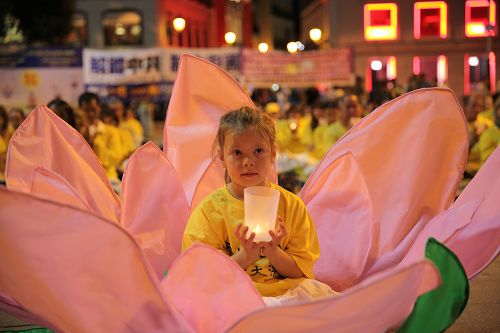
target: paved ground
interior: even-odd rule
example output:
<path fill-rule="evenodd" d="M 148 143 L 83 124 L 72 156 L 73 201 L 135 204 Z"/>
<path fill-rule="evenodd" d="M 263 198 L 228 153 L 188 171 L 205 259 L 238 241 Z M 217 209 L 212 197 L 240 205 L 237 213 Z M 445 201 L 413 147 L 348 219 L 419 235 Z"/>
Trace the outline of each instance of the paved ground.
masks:
<path fill-rule="evenodd" d="M 446 333 L 500 333 L 500 258 L 497 258 L 491 265 L 471 282 L 470 299 L 464 312 L 454 325 Z M 17 331 L 34 327 L 0 311 L 0 332 L 11 331 Z"/>
<path fill-rule="evenodd" d="M 449 330 L 445 331 L 448 333 L 500 333 L 500 258 L 498 258 L 478 276 L 470 282 L 470 298 L 464 312 Z"/>

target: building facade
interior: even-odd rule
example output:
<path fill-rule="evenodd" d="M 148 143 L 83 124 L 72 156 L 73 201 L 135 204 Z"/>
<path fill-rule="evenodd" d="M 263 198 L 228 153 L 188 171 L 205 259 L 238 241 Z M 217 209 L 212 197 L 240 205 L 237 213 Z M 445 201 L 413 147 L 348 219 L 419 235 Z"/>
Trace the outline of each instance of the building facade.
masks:
<path fill-rule="evenodd" d="M 482 1 L 451 0 L 443 1 L 410 1 L 404 0 L 382 1 L 364 1 L 318 0 L 311 3 L 302 13 L 302 38 L 307 39 L 307 32 L 314 27 L 322 29 L 326 34 L 321 42 L 323 47 L 350 47 L 353 51 L 354 72 L 357 76 L 364 77 L 366 89 L 371 90 L 378 81 L 394 79 L 405 85 L 414 74 L 419 74 L 431 82 L 441 86 L 448 86 L 459 96 L 468 95 L 475 90 L 485 86 L 493 93 L 498 88 L 496 82 L 499 71 L 500 42 L 497 25 L 499 9 L 495 1 L 486 0 Z M 321 13 L 327 13 L 326 19 Z"/>
<path fill-rule="evenodd" d="M 228 31 L 236 34 L 235 46 L 252 47 L 252 33 L 253 29 L 252 6 L 252 1 L 206 0 L 131 0 L 113 1 L 91 0 L 76 0 L 76 12 L 73 20 L 75 44 L 96 48 L 125 47 L 220 47 L 226 45 L 225 35 Z M 177 17 L 183 19 L 184 25 L 181 30 L 174 28 L 174 21 Z"/>

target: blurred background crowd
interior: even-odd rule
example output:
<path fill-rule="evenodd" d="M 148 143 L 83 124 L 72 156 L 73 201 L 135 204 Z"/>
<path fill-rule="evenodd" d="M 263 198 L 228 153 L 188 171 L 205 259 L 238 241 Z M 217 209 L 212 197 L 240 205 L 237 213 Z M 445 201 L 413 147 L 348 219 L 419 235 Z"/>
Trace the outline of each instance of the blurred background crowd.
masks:
<path fill-rule="evenodd" d="M 408 91 L 420 88 L 431 87 L 434 83 L 426 81 L 424 76 L 412 76 L 404 86 L 393 80 L 379 83 L 369 94 L 363 88 L 363 78 L 357 77 L 355 85 L 343 87 L 332 86 L 320 91 L 316 88 L 294 89 L 256 89 L 250 93 L 255 104 L 271 115 L 275 120 L 278 150 L 277 167 L 280 185 L 294 192 L 299 191 L 316 165 L 332 146 L 352 127 L 382 104 Z M 153 123 L 154 103 L 139 102 L 126 103 L 118 97 L 107 98 L 104 102 L 96 93 L 84 92 L 79 97 L 77 106 L 73 107 L 62 99 L 55 99 L 47 102 L 48 107 L 82 135 L 93 149 L 101 162 L 116 192 L 120 193 L 121 179 L 128 157 L 146 141 L 151 140 L 161 146 L 163 131 L 163 120 Z M 464 176 L 465 182 L 474 175 L 500 142 L 500 102 L 499 93 L 493 94 L 480 86 L 477 90 L 461 102 L 468 125 L 469 137 L 469 157 Z M 8 143 L 14 132 L 26 117 L 29 111 L 18 107 L 8 108 L 0 105 L 0 180 L 5 184 L 4 175 Z"/>

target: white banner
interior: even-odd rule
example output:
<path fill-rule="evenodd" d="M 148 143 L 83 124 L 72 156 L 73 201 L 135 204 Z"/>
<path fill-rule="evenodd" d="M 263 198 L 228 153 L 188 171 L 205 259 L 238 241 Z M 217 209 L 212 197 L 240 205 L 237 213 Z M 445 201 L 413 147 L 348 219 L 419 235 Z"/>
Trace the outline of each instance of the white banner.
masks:
<path fill-rule="evenodd" d="M 190 54 L 204 59 L 215 64 L 230 73 L 234 78 L 238 79 L 241 74 L 241 49 L 229 47 L 227 48 L 172 48 L 164 49 L 166 54 L 165 74 L 168 81 L 175 81 L 176 73 L 180 58 L 182 54 Z"/>
<path fill-rule="evenodd" d="M 147 49 L 109 50 L 83 49 L 83 78 L 85 84 L 126 84 L 160 82 L 165 80 L 165 67 L 164 62 L 165 50 L 160 48 L 151 48 Z"/>
<path fill-rule="evenodd" d="M 224 49 L 218 48 L 148 48 L 150 49 L 130 50 L 106 50 L 84 49 L 83 56 L 84 84 L 88 85 L 105 84 L 117 85 L 118 84 L 137 84 L 165 82 L 171 82 L 175 80 L 178 64 L 182 54 L 189 54 L 197 56 L 207 60 L 226 70 L 236 78 L 240 76 L 241 72 L 241 50 L 238 48 L 228 48 Z"/>
<path fill-rule="evenodd" d="M 82 72 L 81 68 L 67 67 L 69 68 L 0 68 L 0 104 L 10 107 L 14 106 L 21 107 L 27 111 L 31 111 L 39 104 L 46 104 L 53 99 L 58 97 L 73 105 L 77 105 L 79 95 L 84 91 L 82 81 Z"/>

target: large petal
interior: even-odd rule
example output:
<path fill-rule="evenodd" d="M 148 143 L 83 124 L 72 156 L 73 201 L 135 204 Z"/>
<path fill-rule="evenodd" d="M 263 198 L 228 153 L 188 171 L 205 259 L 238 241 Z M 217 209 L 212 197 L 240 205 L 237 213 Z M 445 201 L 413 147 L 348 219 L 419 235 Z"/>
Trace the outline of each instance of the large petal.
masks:
<path fill-rule="evenodd" d="M 91 211 L 91 210 L 73 187 L 62 177 L 56 173 L 39 166 L 34 169 L 34 173 L 32 178 L 32 182 L 30 190 L 30 194 L 56 202 L 73 206 L 85 210 Z"/>
<path fill-rule="evenodd" d="M 263 299 L 257 291 L 249 277 L 239 266 L 226 255 L 206 245 L 196 244 L 188 249 L 174 264 L 162 284 L 163 291 L 168 299 L 176 306 L 197 332 L 211 332 L 215 333 L 222 332 L 243 316 L 253 311 L 264 307 Z"/>
<path fill-rule="evenodd" d="M 370 197 L 358 164 L 352 154 L 347 153 L 332 162 L 324 171 L 320 177 L 316 177 L 314 184 L 309 184 L 308 191 L 301 195 L 315 223 L 320 243 L 321 255 L 315 266 L 315 274 L 317 279 L 330 285 L 334 290 L 341 291 L 353 285 L 362 274 L 368 257 L 372 239 L 372 217 Z"/>
<path fill-rule="evenodd" d="M 121 224 L 138 242 L 145 252 L 146 256 L 156 272 L 159 279 L 165 272 L 180 254 L 181 250 L 182 237 L 189 215 L 189 208 L 182 187 L 175 171 L 161 150 L 156 147 L 153 142 L 148 142 L 136 151 L 130 158 L 125 171 L 122 184 L 122 215 Z"/>
<path fill-rule="evenodd" d="M 43 104 L 34 109 L 17 130 L 10 141 L 5 174 L 8 188 L 28 192 L 31 186 L 33 171 L 36 167 L 40 166 L 61 176 L 76 190 L 85 203 L 93 212 L 113 221 L 118 221 L 120 212 L 120 206 L 118 198 L 112 189 L 104 170 L 91 148 L 79 133 L 56 115 Z"/>
<path fill-rule="evenodd" d="M 323 332 L 350 333 L 354 332 L 375 333 L 385 332 L 399 326 L 411 312 L 416 298 L 426 292 L 438 286 L 440 282 L 439 274 L 433 264 L 428 261 L 420 261 L 402 269 L 391 269 L 375 275 L 336 297 L 330 297 L 311 302 L 278 307 L 268 307 L 245 316 L 226 332 L 232 333 L 243 332 L 266 332 L 278 327 L 280 332 L 292 333 L 313 332 Z"/>
<path fill-rule="evenodd" d="M 411 262 L 417 261 L 424 257 L 425 249 L 428 239 L 432 237 L 441 242 L 444 243 L 460 230 L 466 227 L 471 221 L 473 215 L 480 204 L 480 200 L 473 200 L 462 205 L 454 205 L 449 209 L 441 213 L 428 222 L 420 232 L 400 265 L 405 265 Z"/>
<path fill-rule="evenodd" d="M 453 205 L 462 206 L 475 199 L 483 198 L 481 202 L 470 222 L 466 227 L 460 230 L 449 239 L 445 243 L 460 259 L 470 279 L 479 273 L 490 263 L 494 260 L 500 251 L 500 206 L 499 202 L 500 194 L 500 179 L 499 175 L 500 165 L 500 146 L 496 149 L 462 193 Z"/>
<path fill-rule="evenodd" d="M 433 217 L 449 207 L 454 198 L 456 187 L 462 175 L 466 160 L 468 142 L 466 122 L 459 103 L 450 89 L 431 88 L 413 91 L 386 103 L 366 117 L 354 127 L 335 144 L 310 177 L 304 188 L 303 193 L 308 193 L 310 184 L 315 183 L 329 165 L 336 159 L 347 152 L 351 152 L 358 162 L 372 200 L 373 214 L 373 233 L 372 247 L 367 264 L 367 275 L 399 263 L 418 233 L 412 231 L 415 225 L 423 226 Z"/>
<path fill-rule="evenodd" d="M 207 61 L 187 54 L 182 56 L 168 109 L 164 132 L 164 150 L 179 176 L 186 194 L 189 205 L 191 206 L 197 185 L 211 163 L 214 157 L 212 149 L 218 128 L 219 119 L 224 113 L 242 106 L 254 106 L 253 102 L 233 78 L 226 71 Z M 210 180 L 218 185 L 223 184 L 223 175 L 219 174 L 218 181 Z"/>
<path fill-rule="evenodd" d="M 182 332 L 191 331 L 183 319 L 162 295 L 158 281 L 146 263 L 144 255 L 132 238 L 119 225 L 84 211 L 36 198 L 26 194 L 0 189 L 0 251 L 2 258 L 0 269 L 0 293 L 7 295 L 25 310 L 49 323 L 49 327 L 62 332 L 163 332 L 167 331 Z"/>

